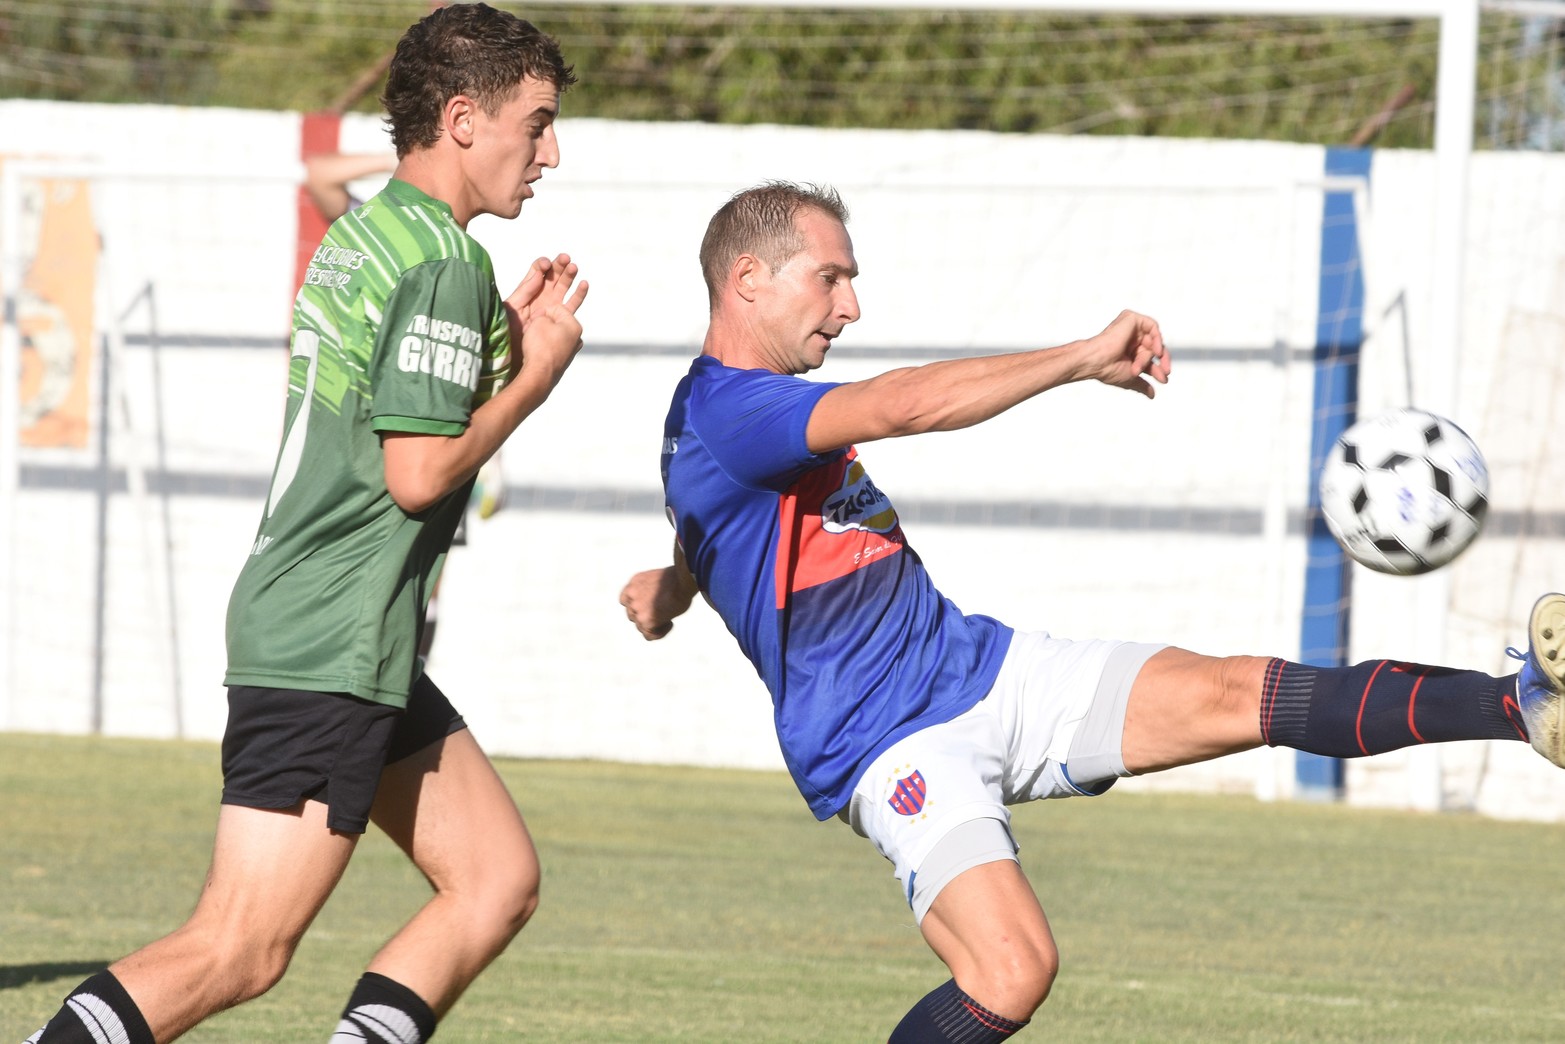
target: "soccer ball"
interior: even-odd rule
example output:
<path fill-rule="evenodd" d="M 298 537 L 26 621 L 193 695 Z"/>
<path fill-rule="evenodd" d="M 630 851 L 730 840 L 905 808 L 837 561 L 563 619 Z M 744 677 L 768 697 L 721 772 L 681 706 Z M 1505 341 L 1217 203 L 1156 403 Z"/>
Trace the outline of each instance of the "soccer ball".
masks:
<path fill-rule="evenodd" d="M 1488 470 L 1479 448 L 1463 430 L 1446 418 L 1416 409 L 1398 409 L 1364 419 L 1351 426 L 1335 443 L 1323 464 L 1319 487 L 1321 510 L 1332 535 L 1353 560 L 1376 571 L 1400 575 L 1420 575 L 1445 565 L 1467 548 L 1480 533 L 1488 508 Z"/>

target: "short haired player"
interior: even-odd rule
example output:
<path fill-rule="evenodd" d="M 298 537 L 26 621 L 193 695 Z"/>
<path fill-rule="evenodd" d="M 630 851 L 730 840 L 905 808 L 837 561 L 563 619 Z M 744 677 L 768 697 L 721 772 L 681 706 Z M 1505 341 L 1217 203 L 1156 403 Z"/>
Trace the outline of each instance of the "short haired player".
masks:
<path fill-rule="evenodd" d="M 534 846 L 514 802 L 457 712 L 423 671 L 416 652 L 426 602 L 480 466 L 552 392 L 582 344 L 577 311 L 587 291 L 568 255 L 536 261 L 509 298 L 497 291 L 489 256 L 465 230 L 478 214 L 515 218 L 544 171 L 560 162 L 554 126 L 561 93 L 575 81 L 554 40 L 526 21 L 479 3 L 437 9 L 406 31 L 391 64 L 384 100 L 399 164 L 387 188 L 331 225 L 296 302 L 286 427 L 262 521 L 231 598 L 227 624 L 229 717 L 223 745 L 224 788 L 210 873 L 195 910 L 186 924 L 82 983 L 33 1042 L 172 1041 L 212 1014 L 264 993 L 281 977 L 300 938 L 337 883 L 370 819 L 397 843 L 433 886 L 434 895 L 374 957 L 352 992 L 333 1040 L 419 1042 L 528 919 L 536 906 L 539 872 Z"/>
<path fill-rule="evenodd" d="M 620 596 L 628 617 L 648 640 L 664 637 L 698 591 L 716 609 L 770 690 L 784 760 L 816 818 L 841 817 L 890 860 L 927 941 L 953 976 L 916 1003 L 890 1035 L 892 1043 L 1002 1041 L 1024 1026 L 1051 990 L 1059 960 L 1048 922 L 1017 860 L 1007 806 L 1031 800 L 1103 793 L 1118 779 L 1270 744 L 1342 758 L 1455 739 L 1527 739 L 1557 765 L 1565 597 L 1547 594 L 1533 610 L 1530 647 L 1519 676 L 1500 677 L 1382 660 L 1329 670 L 1258 656 L 1214 658 L 1172 647 L 1018 632 L 992 618 L 964 613 L 938 592 L 904 535 L 891 500 L 872 482 L 855 447 L 875 440 L 974 426 L 1059 385 L 1091 380 L 1149 397 L 1170 377 L 1170 356 L 1156 321 L 1127 310 L 1095 336 L 1048 349 L 932 363 L 843 384 L 804 380 L 860 311 L 853 284 L 859 273 L 840 198 L 829 188 L 773 182 L 737 194 L 712 217 L 700 253 L 712 311 L 703 350 L 674 392 L 663 435 L 662 474 L 676 541 L 673 565 L 633 575 Z"/>

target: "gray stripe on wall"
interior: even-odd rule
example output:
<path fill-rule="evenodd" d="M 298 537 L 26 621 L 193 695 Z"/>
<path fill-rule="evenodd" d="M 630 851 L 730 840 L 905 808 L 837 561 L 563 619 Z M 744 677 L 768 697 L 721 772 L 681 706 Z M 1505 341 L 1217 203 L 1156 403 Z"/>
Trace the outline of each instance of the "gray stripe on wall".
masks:
<path fill-rule="evenodd" d="M 152 335 L 126 334 L 125 343 L 130 348 L 167 348 L 227 351 L 286 351 L 288 342 L 284 336 L 270 337 L 196 333 Z M 1277 345 L 1270 347 L 1210 347 L 1173 345 L 1170 351 L 1178 364 L 1203 363 L 1228 363 L 1313 364 L 1313 349 Z M 921 359 L 968 358 L 1013 352 L 1020 349 L 986 346 L 894 346 L 842 343 L 831 350 L 835 358 L 853 360 L 880 358 Z M 700 345 L 670 345 L 591 341 L 590 337 L 582 350 L 590 356 L 615 357 L 667 357 L 692 358 L 699 353 Z"/>
<path fill-rule="evenodd" d="M 1259 536 L 1263 528 L 1263 511 L 1249 506 L 1190 506 L 1159 504 L 1101 504 L 1047 500 L 965 500 L 906 497 L 895 500 L 899 517 L 908 524 L 982 526 L 1011 529 L 1094 530 Z M 662 517 L 665 508 L 659 490 L 636 488 L 509 485 L 506 491 L 507 509 L 570 511 L 595 514 L 644 514 Z M 260 501 L 266 496 L 269 477 L 255 474 L 173 471 L 146 474 L 147 490 L 154 496 L 207 497 Z M 128 488 L 124 468 L 112 469 L 106 478 L 95 468 L 30 464 L 21 466 L 21 490 L 124 494 Z M 1565 512 L 1489 511 L 1484 533 L 1496 537 L 1565 538 Z M 1286 531 L 1295 536 L 1303 532 L 1302 510 L 1290 510 Z"/>

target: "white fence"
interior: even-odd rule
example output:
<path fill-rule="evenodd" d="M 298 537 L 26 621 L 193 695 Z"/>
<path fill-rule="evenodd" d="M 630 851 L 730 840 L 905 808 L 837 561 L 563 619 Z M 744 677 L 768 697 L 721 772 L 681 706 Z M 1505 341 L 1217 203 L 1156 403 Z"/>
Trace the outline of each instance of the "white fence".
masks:
<path fill-rule="evenodd" d="M 707 217 L 731 192 L 769 177 L 832 182 L 850 203 L 864 319 L 846 332 L 821 377 L 840 380 L 938 356 L 1059 343 L 1097 330 L 1125 306 L 1157 315 L 1174 350 L 1175 377 L 1154 402 L 1096 386 L 1063 388 L 977 429 L 866 447 L 864 457 L 941 586 L 963 607 L 1057 634 L 1169 641 L 1207 652 L 1297 653 L 1304 550 L 1301 536 L 1319 269 L 1322 149 L 1282 144 L 565 121 L 559 126 L 564 157 L 516 223 L 474 222 L 507 286 L 534 255 L 571 251 L 593 288 L 582 313 L 588 346 L 551 401 L 503 451 L 511 503 L 450 557 L 431 669 L 493 753 L 780 768 L 765 691 L 710 612 L 698 606 L 663 643 L 644 644 L 623 621 L 616 593 L 629 572 L 665 562 L 672 535 L 661 514 L 656 455 L 667 395 L 702 341 L 706 304 L 695 256 Z M 229 587 L 254 531 L 282 416 L 299 132 L 297 114 L 0 101 L 0 157 L 43 172 L 87 169 L 103 246 L 97 326 L 116 366 L 94 396 L 92 441 L 80 450 L 23 449 L 0 497 L 12 534 L 0 589 L 11 622 L 0 638 L 0 728 L 214 738 L 222 731 L 223 614 Z M 1353 656 L 1394 655 L 1418 643 L 1408 604 L 1449 585 L 1451 612 L 1437 643 L 1446 661 L 1501 673 L 1536 592 L 1565 584 L 1558 464 L 1549 455 L 1565 328 L 1565 157 L 1481 153 L 1474 160 L 1458 419 L 1484 446 L 1495 474 L 1494 525 L 1437 588 L 1364 575 L 1356 578 Z M 1399 402 L 1429 331 L 1434 192 L 1429 154 L 1377 153 L 1369 193 L 1366 408 Z M 1565 779 L 1518 744 L 1466 744 L 1444 751 L 1446 803 L 1500 815 L 1565 818 Z M 1270 750 L 1125 785 L 1289 791 L 1289 761 Z M 1406 756 L 1389 755 L 1349 766 L 1351 800 L 1394 805 L 1407 801 Z M 377 120 L 346 122 L 345 149 L 384 149 Z"/>

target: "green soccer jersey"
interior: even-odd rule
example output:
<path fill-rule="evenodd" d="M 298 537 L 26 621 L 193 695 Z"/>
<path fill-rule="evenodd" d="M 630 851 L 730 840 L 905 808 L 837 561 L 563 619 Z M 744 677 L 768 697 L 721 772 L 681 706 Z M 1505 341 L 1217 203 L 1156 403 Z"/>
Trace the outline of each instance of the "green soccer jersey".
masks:
<path fill-rule="evenodd" d="M 421 514 L 407 514 L 386 489 L 380 432 L 459 436 L 473 410 L 498 390 L 508 371 L 511 337 L 487 252 L 454 221 L 449 206 L 398 180 L 334 223 L 313 258 L 295 304 L 285 432 L 258 533 L 231 596 L 227 618 L 228 684 L 343 692 L 384 704 L 403 706 L 418 671 L 417 642 L 425 605 L 469 496 L 470 481 Z"/>

